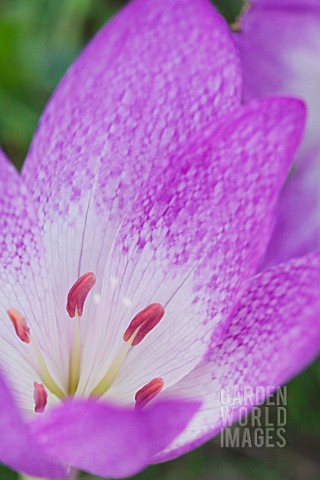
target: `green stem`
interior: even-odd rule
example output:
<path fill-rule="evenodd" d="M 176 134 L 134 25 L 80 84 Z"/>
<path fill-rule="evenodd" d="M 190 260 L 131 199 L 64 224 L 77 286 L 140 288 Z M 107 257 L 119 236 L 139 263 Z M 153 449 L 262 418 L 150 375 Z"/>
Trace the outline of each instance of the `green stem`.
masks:
<path fill-rule="evenodd" d="M 78 471 L 74 469 L 71 469 L 68 479 L 60 479 L 63 480 L 78 480 Z M 48 480 L 44 478 L 34 477 L 26 475 L 20 474 L 19 477 L 20 480 Z"/>
<path fill-rule="evenodd" d="M 78 472 L 79 474 L 78 470 L 74 469 L 72 469 L 70 473 L 69 480 L 78 480 Z"/>
<path fill-rule="evenodd" d="M 78 470 L 74 469 L 71 469 L 70 475 L 68 480 L 78 480 L 78 472 L 79 474 Z"/>
<path fill-rule="evenodd" d="M 44 480 L 46 479 L 42 479 L 39 477 L 33 477 L 21 474 L 20 473 L 19 478 L 21 480 Z"/>

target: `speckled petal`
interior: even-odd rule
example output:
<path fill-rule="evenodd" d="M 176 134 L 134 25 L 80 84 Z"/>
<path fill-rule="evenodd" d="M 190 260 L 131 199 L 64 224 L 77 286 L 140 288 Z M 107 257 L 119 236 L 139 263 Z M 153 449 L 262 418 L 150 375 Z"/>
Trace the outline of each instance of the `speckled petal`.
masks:
<path fill-rule="evenodd" d="M 95 386 L 91 383 L 102 375 L 101 364 L 106 369 L 121 346 L 122 335 L 133 316 L 149 304 L 156 302 L 164 306 L 165 314 L 159 325 L 138 346 L 131 349 L 128 360 L 108 394 L 129 402 L 137 390 L 154 378 L 162 377 L 168 387 L 189 371 L 199 362 L 218 323 L 227 318 L 255 270 L 268 241 L 275 200 L 287 173 L 304 126 L 304 106 L 298 101 L 283 98 L 254 101 L 220 123 L 205 142 L 201 136 L 199 144 L 186 145 L 186 151 L 176 153 L 168 158 L 170 169 L 164 170 L 161 177 L 151 178 L 132 207 L 133 214 L 124 220 L 115 240 L 113 250 L 105 272 L 105 282 L 97 315 L 89 324 L 86 335 L 87 347 L 83 362 L 83 382 L 89 381 L 87 393 Z M 95 364 L 92 376 L 92 359 Z"/>
<path fill-rule="evenodd" d="M 33 207 L 28 190 L 18 173 L 6 158 L 0 151 L 0 364 L 2 369 L 11 381 L 13 388 L 18 395 L 22 407 L 33 410 L 33 382 L 39 379 L 31 346 L 21 342 L 16 335 L 7 313 L 8 309 L 15 308 L 24 316 L 31 330 L 31 334 L 48 353 L 48 361 L 54 357 L 59 366 L 61 342 L 57 333 L 48 284 L 48 275 L 44 261 L 43 247 L 39 230 L 37 215 Z M 50 325 L 45 321 L 48 317 L 52 319 Z"/>
<path fill-rule="evenodd" d="M 278 216 L 273 237 L 264 263 L 264 267 L 286 260 L 294 256 L 300 256 L 320 247 L 320 124 L 319 120 L 320 100 L 319 88 L 320 78 L 320 4 L 318 0 L 299 0 L 291 1 L 257 0 L 242 20 L 242 32 L 234 35 L 240 49 L 240 55 L 243 66 L 245 99 L 271 94 L 288 94 L 302 97 L 308 104 L 308 120 L 305 138 L 296 158 L 296 164 L 281 197 Z"/>
<path fill-rule="evenodd" d="M 233 418 L 234 421 L 239 418 L 239 407 L 244 406 L 249 412 L 259 390 L 259 399 L 263 400 L 263 394 L 280 386 L 305 367 L 316 357 L 320 350 L 320 298 L 319 294 L 320 274 L 320 253 L 311 255 L 276 266 L 256 276 L 234 315 L 222 341 L 212 347 L 211 352 L 202 364 L 167 392 L 174 396 L 179 395 L 183 398 L 197 398 L 203 402 L 201 410 L 194 418 L 187 429 L 157 460 L 161 461 L 173 458 L 199 445 L 215 435 L 228 424 L 227 419 Z M 235 394 L 238 400 L 232 406 Z"/>
<path fill-rule="evenodd" d="M 218 116 L 229 110 L 240 101 L 240 72 L 234 46 L 226 24 L 216 12 L 208 0 L 134 0 L 101 31 L 71 68 L 57 90 L 44 113 L 22 172 L 38 205 L 46 246 L 52 254 L 48 259 L 53 278 L 54 295 L 61 308 L 57 315 L 65 321 L 64 305 L 67 292 L 81 274 L 92 271 L 96 274 L 98 287 L 116 233 L 124 215 L 131 211 L 132 203 L 151 173 L 155 175 L 170 151 L 176 150 L 178 144 L 187 142 L 191 134 L 204 128 Z"/>
<path fill-rule="evenodd" d="M 36 438 L 30 433 L 28 426 L 22 419 L 21 415 L 7 386 L 1 374 L 0 375 L 0 429 L 1 433 L 0 438 L 0 461 L 17 471 L 36 476 L 50 478 L 59 478 L 60 480 L 66 476 L 66 469 L 59 465 L 60 462 L 54 462 L 47 454 L 42 446 L 38 443 Z"/>
<path fill-rule="evenodd" d="M 51 410 L 46 415 L 39 417 L 32 422 L 32 431 L 47 451 L 64 463 L 88 472 L 105 477 L 120 478 L 132 475 L 147 465 L 154 454 L 167 446 L 186 426 L 199 407 L 198 402 L 168 401 L 158 403 L 139 411 L 130 410 L 88 400 L 89 401 L 69 401 L 62 405 Z"/>

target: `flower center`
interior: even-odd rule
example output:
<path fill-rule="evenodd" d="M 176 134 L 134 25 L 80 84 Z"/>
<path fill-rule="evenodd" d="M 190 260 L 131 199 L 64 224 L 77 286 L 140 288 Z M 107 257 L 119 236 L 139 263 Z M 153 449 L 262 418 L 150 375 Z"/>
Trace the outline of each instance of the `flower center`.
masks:
<path fill-rule="evenodd" d="M 81 358 L 81 345 L 80 322 L 87 296 L 95 284 L 96 280 L 95 275 L 90 272 L 81 276 L 71 288 L 68 295 L 66 308 L 69 315 L 73 320 L 73 334 L 69 357 L 69 379 L 66 391 L 59 387 L 50 373 L 45 361 L 41 349 L 33 339 L 28 325 L 25 319 L 17 309 L 9 308 L 8 314 L 17 335 L 21 341 L 32 346 L 38 368 L 39 375 L 43 384 L 34 382 L 34 393 L 35 413 L 43 413 L 47 403 L 47 395 L 46 388 L 59 399 L 63 399 L 69 396 L 74 396 L 78 388 L 80 378 Z M 130 349 L 139 345 L 149 332 L 154 329 L 164 315 L 164 309 L 159 303 L 152 303 L 134 316 L 123 335 L 123 344 L 106 372 L 91 391 L 90 396 L 99 397 L 105 394 L 114 382 L 124 363 Z M 135 396 L 135 402 L 136 408 L 142 408 L 162 390 L 164 384 L 162 378 L 155 378 L 138 390 Z"/>

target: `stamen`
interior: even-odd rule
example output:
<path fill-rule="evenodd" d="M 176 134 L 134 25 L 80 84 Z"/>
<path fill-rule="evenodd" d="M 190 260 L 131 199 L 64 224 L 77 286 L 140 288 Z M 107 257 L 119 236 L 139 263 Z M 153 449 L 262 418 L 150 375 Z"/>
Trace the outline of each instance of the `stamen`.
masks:
<path fill-rule="evenodd" d="M 163 379 L 161 378 L 155 378 L 139 390 L 137 392 L 135 396 L 135 399 L 136 403 L 135 408 L 138 409 L 143 408 L 148 403 L 157 395 L 160 393 L 163 388 L 164 384 Z"/>
<path fill-rule="evenodd" d="M 151 304 L 136 315 L 130 323 L 123 336 L 123 339 L 126 343 L 119 351 L 106 373 L 95 387 L 91 393 L 91 396 L 102 396 L 110 388 L 118 374 L 122 366 L 131 347 L 139 344 L 144 338 L 160 321 L 164 314 L 164 308 L 159 304 Z"/>
<path fill-rule="evenodd" d="M 61 399 L 65 397 L 65 394 L 59 387 L 53 379 L 48 369 L 42 354 L 38 346 L 30 336 L 31 343 L 33 347 L 37 362 L 41 378 L 47 388 L 56 396 Z"/>
<path fill-rule="evenodd" d="M 96 277 L 93 273 L 89 272 L 81 276 L 75 283 L 70 290 L 68 295 L 66 308 L 68 312 L 70 317 L 74 318 L 77 309 L 77 315 L 82 316 L 84 304 L 88 294 L 94 285 L 96 281 Z"/>
<path fill-rule="evenodd" d="M 27 325 L 25 318 L 14 308 L 10 308 L 7 312 L 18 336 L 22 341 L 26 343 L 31 343 L 34 350 L 35 355 L 39 370 L 40 376 L 42 380 L 48 389 L 59 398 L 63 398 L 65 395 L 53 379 L 48 369 L 40 349 L 36 343 L 33 339 L 30 334 L 30 329 Z"/>
<path fill-rule="evenodd" d="M 76 391 L 79 383 L 80 373 L 81 344 L 80 331 L 79 318 L 77 308 L 75 310 L 74 323 L 73 338 L 70 359 L 69 382 L 69 389 L 68 391 L 72 396 Z"/>
<path fill-rule="evenodd" d="M 138 345 L 145 337 L 160 321 L 164 315 L 165 311 L 161 304 L 151 304 L 144 309 L 135 316 L 130 323 L 123 336 L 123 340 L 127 342 L 131 340 L 131 345 L 134 346 Z"/>
<path fill-rule="evenodd" d="M 98 397 L 102 396 L 110 387 L 113 383 L 119 372 L 123 364 L 128 352 L 131 346 L 128 342 L 121 349 L 113 361 L 111 365 L 105 374 L 100 381 L 96 386 L 91 393 L 91 396 Z"/>
<path fill-rule="evenodd" d="M 25 318 L 21 315 L 22 314 L 13 308 L 10 308 L 7 312 L 14 327 L 17 335 L 22 342 L 26 343 L 30 343 L 30 331 L 29 326 L 28 328 Z"/>
<path fill-rule="evenodd" d="M 34 409 L 36 413 L 44 413 L 47 402 L 47 393 L 43 385 L 36 382 L 34 382 L 34 397 L 35 407 Z"/>

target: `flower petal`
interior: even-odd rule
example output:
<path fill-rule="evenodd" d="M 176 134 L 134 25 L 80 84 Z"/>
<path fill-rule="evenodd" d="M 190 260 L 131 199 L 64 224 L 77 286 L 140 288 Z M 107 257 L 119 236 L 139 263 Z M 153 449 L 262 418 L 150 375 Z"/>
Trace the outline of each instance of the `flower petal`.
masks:
<path fill-rule="evenodd" d="M 304 148 L 296 158 L 298 164 L 292 175 L 285 186 L 279 202 L 276 221 L 272 236 L 262 265 L 262 269 L 292 258 L 301 256 L 316 249 L 320 248 L 320 197 L 319 193 L 320 177 L 320 142 L 319 145 L 309 149 Z"/>
<path fill-rule="evenodd" d="M 255 1 L 253 6 L 244 17 L 241 24 L 242 32 L 233 36 L 239 47 L 243 66 L 245 99 L 271 94 L 285 94 L 296 95 L 306 100 L 309 114 L 305 138 L 296 159 L 296 166 L 284 190 L 280 201 L 278 218 L 264 266 L 275 264 L 293 257 L 305 254 L 320 247 L 320 195 L 318 186 L 320 182 L 320 125 L 319 120 L 320 98 L 319 92 L 320 74 L 319 58 L 320 52 L 320 5 L 318 0 L 305 1 L 301 0 L 276 2 L 272 0 Z"/>
<path fill-rule="evenodd" d="M 0 374 L 0 429 L 1 433 L 0 440 L 0 461 L 17 471 L 36 476 L 50 478 L 64 478 L 67 474 L 66 469 L 62 467 L 59 463 L 50 459 L 43 448 L 31 434 L 29 430 L 28 425 L 24 423 L 7 386 Z"/>
<path fill-rule="evenodd" d="M 199 131 L 217 116 L 229 110 L 240 101 L 240 72 L 234 46 L 226 24 L 207 0 L 135 0 L 122 10 L 96 37 L 72 67 L 58 88 L 41 121 L 23 170 L 23 175 L 38 206 L 47 250 L 54 253 L 48 259 L 53 278 L 54 295 L 62 307 L 57 317 L 64 318 L 64 305 L 67 292 L 81 274 L 92 271 L 96 274 L 98 286 L 116 232 L 125 213 L 131 212 L 131 204 L 151 172 L 157 168 L 169 151 L 175 150 L 178 143 L 185 143 L 193 131 Z"/>
<path fill-rule="evenodd" d="M 176 436 L 182 432 L 199 407 L 199 403 L 178 401 L 171 400 L 155 404 L 141 411 L 130 410 L 92 401 L 69 401 L 62 405 L 52 409 L 46 414 L 34 420 L 31 425 L 33 432 L 48 452 L 62 462 L 97 475 L 119 478 L 132 475 L 147 465 L 154 454 L 167 446 Z"/>
<path fill-rule="evenodd" d="M 320 350 L 320 298 L 319 294 L 320 274 L 320 253 L 311 255 L 276 266 L 256 276 L 233 317 L 222 341 L 212 347 L 211 353 L 194 371 L 169 390 L 170 394 L 175 396 L 179 395 L 184 398 L 196 398 L 204 402 L 202 408 L 194 418 L 185 432 L 161 455 L 156 458 L 160 461 L 175 457 L 199 445 L 213 436 L 226 426 L 224 422 L 222 394 L 225 389 L 232 396 L 232 392 L 250 391 L 251 395 L 246 394 L 244 405 L 249 412 L 257 389 L 262 389 L 266 392 L 281 385 L 304 368 L 316 357 Z M 232 413 L 233 421 L 239 418 L 239 405 Z"/>
<path fill-rule="evenodd" d="M 306 8 L 314 7 L 318 8 L 319 4 L 318 0 L 248 0 L 249 8 L 256 7 L 254 6 L 262 7 L 267 9 L 271 8 L 272 9 L 278 9 L 280 10 L 284 8 L 288 9 L 294 9 L 298 8 L 303 10 Z"/>
<path fill-rule="evenodd" d="M 165 307 L 165 314 L 160 323 L 139 345 L 131 349 L 128 360 L 108 394 L 129 402 L 137 390 L 154 378 L 163 378 L 166 387 L 173 384 L 199 363 L 219 322 L 227 319 L 254 272 L 269 239 L 275 200 L 285 178 L 304 124 L 304 107 L 299 101 L 282 98 L 255 101 L 224 119 L 204 144 L 202 137 L 198 144 L 186 145 L 187 151 L 169 156 L 170 169 L 164 170 L 161 178 L 151 178 L 132 208 L 133 214 L 124 220 L 114 243 L 114 247 L 106 268 L 105 281 L 98 313 L 90 323 L 85 335 L 87 347 L 83 362 L 82 378 L 89 395 L 103 365 L 106 370 L 121 346 L 122 336 L 132 318 L 149 304 L 159 303 Z M 117 279 L 117 285 L 112 290 L 109 279 Z"/>
<path fill-rule="evenodd" d="M 11 308 L 17 309 L 25 318 L 31 330 L 32 337 L 48 352 L 48 362 L 54 358 L 58 366 L 61 355 L 62 342 L 58 335 L 57 326 L 53 312 L 47 274 L 37 215 L 33 207 L 28 190 L 18 173 L 4 155 L 0 151 L 0 319 L 1 323 L 0 334 L 0 364 L 3 371 L 12 382 L 13 387 L 16 392 L 20 406 L 33 410 L 33 382 L 39 378 L 31 346 L 23 343 L 17 338 L 7 312 Z M 45 321 L 49 317 L 51 321 L 50 325 Z"/>

